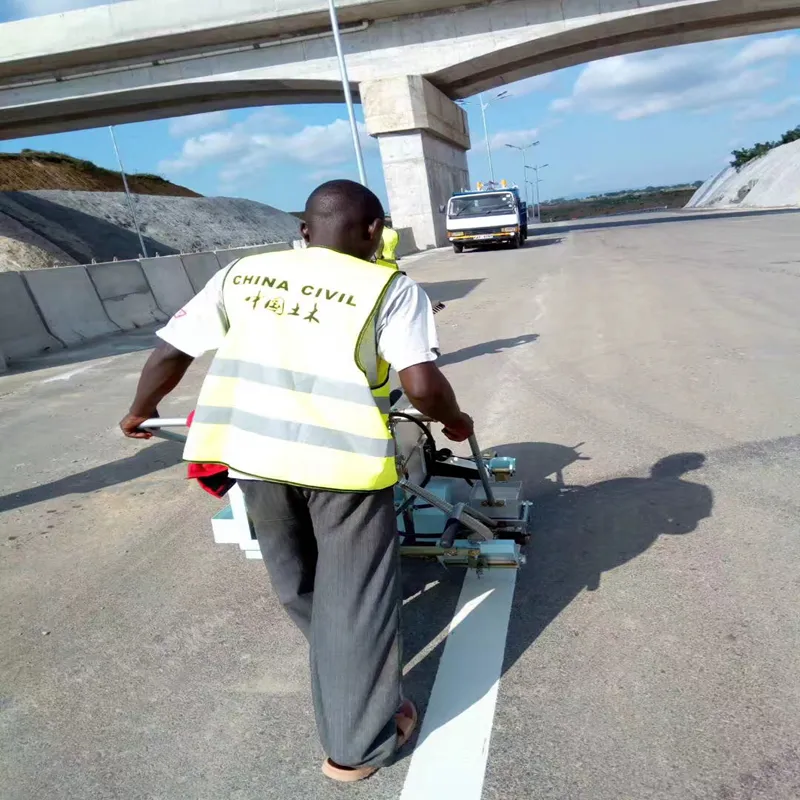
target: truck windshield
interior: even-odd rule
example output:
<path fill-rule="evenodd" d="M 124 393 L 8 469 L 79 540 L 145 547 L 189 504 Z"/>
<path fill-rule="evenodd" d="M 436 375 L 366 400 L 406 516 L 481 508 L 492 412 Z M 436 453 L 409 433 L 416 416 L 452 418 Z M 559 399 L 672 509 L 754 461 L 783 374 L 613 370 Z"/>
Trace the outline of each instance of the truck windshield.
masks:
<path fill-rule="evenodd" d="M 479 194 L 460 197 L 455 197 L 450 200 L 449 215 L 452 218 L 472 217 L 514 213 L 515 209 L 514 197 L 511 192 L 491 194 Z"/>

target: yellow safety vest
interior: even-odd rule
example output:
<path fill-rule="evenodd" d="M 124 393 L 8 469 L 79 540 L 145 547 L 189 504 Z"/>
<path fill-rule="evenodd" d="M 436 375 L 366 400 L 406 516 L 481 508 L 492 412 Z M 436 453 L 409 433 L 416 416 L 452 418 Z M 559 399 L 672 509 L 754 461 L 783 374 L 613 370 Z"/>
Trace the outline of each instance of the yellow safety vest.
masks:
<path fill-rule="evenodd" d="M 397 272 L 320 247 L 245 257 L 231 265 L 223 283 L 223 298 L 229 329 L 204 381 L 184 453 L 186 461 L 221 464 L 256 478 L 312 488 L 343 491 L 374 491 L 394 485 L 397 480 L 394 443 L 388 426 L 390 366 L 377 353 L 376 316 L 382 300 Z"/>
<path fill-rule="evenodd" d="M 389 266 L 397 268 L 397 262 L 396 253 L 400 240 L 400 236 L 395 230 L 388 226 L 384 226 L 382 233 L 381 247 L 377 255 L 376 262 L 383 266 Z"/>

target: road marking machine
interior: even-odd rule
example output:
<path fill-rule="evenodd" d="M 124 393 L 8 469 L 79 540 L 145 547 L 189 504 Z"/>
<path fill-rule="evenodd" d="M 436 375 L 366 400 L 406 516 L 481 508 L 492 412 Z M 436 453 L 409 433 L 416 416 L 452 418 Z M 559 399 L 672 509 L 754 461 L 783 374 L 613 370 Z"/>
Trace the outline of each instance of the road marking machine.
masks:
<path fill-rule="evenodd" d="M 395 488 L 395 506 L 401 543 L 401 553 L 404 557 L 436 560 L 447 566 L 463 566 L 480 571 L 494 567 L 517 568 L 525 561 L 523 549 L 530 539 L 531 503 L 523 499 L 522 482 L 513 480 L 517 461 L 513 457 L 482 453 L 474 436 L 469 439 L 471 457 L 459 457 L 446 448 L 438 449 L 431 428 L 432 421 L 412 408 L 398 408 L 402 399 L 395 390 L 389 420 L 396 444 L 399 481 Z M 243 494 L 237 485 L 228 492 L 229 505 L 213 516 L 212 527 L 215 542 L 239 545 L 249 558 L 260 558 L 259 546 L 247 516 Z M 167 429 L 187 426 L 187 419 L 149 419 L 140 427 L 161 438 L 185 443 L 186 437 Z"/>

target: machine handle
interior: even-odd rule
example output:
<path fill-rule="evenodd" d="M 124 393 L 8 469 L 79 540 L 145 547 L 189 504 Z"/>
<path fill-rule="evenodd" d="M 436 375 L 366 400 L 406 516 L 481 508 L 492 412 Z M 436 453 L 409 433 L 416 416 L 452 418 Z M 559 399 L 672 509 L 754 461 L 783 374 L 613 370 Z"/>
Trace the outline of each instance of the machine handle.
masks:
<path fill-rule="evenodd" d="M 152 418 L 145 421 L 139 425 L 139 430 L 146 430 L 153 433 L 155 437 L 180 443 L 186 443 L 187 437 L 183 435 L 163 429 L 171 427 L 187 427 L 187 418 Z"/>
<path fill-rule="evenodd" d="M 485 494 L 487 503 L 490 507 L 495 505 L 495 498 L 487 467 L 476 438 L 474 434 L 468 439 L 471 450 Z M 433 420 L 412 407 L 404 409 L 402 413 L 419 420 L 421 422 L 435 422 Z"/>
<path fill-rule="evenodd" d="M 459 519 L 451 518 L 446 523 L 440 542 L 440 546 L 445 549 L 451 549 L 454 543 L 456 535 L 460 527 Z"/>
<path fill-rule="evenodd" d="M 485 492 L 486 500 L 489 506 L 495 506 L 495 499 L 493 489 L 490 481 L 487 467 L 476 438 L 474 434 L 469 437 L 469 444 L 472 452 L 473 458 L 476 464 L 481 482 Z"/>
<path fill-rule="evenodd" d="M 146 420 L 140 424 L 139 428 L 153 430 L 168 427 L 187 427 L 187 418 L 152 418 Z"/>

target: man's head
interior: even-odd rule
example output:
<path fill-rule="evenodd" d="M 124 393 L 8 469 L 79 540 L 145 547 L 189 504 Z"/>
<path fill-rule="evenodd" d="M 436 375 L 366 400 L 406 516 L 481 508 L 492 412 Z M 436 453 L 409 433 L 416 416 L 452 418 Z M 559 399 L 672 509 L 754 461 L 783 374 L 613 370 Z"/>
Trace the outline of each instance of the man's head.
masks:
<path fill-rule="evenodd" d="M 364 260 L 369 260 L 375 253 L 380 242 L 383 227 L 384 211 L 381 203 L 375 194 L 361 184 L 347 180 L 334 180 L 323 184 L 313 191 L 306 204 L 301 233 L 308 245 L 325 247 Z"/>

